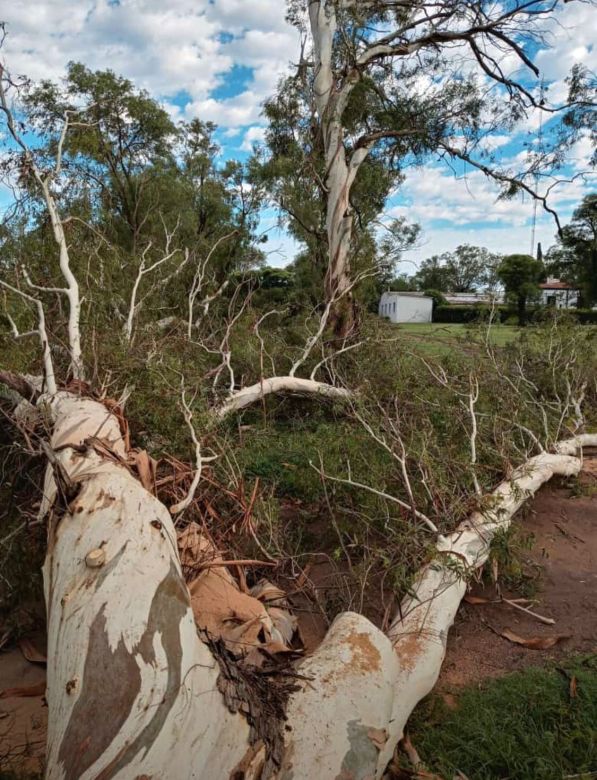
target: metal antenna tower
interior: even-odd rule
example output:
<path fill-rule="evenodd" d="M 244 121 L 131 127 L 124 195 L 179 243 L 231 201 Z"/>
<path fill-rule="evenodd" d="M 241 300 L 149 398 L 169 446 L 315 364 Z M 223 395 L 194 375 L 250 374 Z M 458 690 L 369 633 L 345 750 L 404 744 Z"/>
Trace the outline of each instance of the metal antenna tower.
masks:
<path fill-rule="evenodd" d="M 535 250 L 536 228 L 538 202 L 536 198 L 533 198 L 533 208 L 531 234 L 531 242 L 530 255 L 534 257 Z M 541 153 L 543 146 L 543 113 L 540 108 L 539 121 L 539 126 L 537 140 L 537 149 L 538 153 Z M 543 79 L 541 83 L 539 98 L 540 96 L 539 104 L 542 108 L 544 104 L 545 87 Z M 534 179 L 534 188 L 536 193 L 538 187 L 538 175 L 537 170 L 535 170 Z"/>

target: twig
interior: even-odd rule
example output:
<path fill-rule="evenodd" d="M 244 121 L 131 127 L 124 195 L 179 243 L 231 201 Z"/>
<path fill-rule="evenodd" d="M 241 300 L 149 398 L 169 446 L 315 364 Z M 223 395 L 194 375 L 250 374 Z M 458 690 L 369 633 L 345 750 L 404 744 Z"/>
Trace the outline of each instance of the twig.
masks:
<path fill-rule="evenodd" d="M 553 625 L 557 622 L 554 619 L 545 617 L 519 604 L 512 600 L 506 598 L 502 598 L 501 601 L 513 607 L 534 617 L 541 622 L 548 625 Z"/>

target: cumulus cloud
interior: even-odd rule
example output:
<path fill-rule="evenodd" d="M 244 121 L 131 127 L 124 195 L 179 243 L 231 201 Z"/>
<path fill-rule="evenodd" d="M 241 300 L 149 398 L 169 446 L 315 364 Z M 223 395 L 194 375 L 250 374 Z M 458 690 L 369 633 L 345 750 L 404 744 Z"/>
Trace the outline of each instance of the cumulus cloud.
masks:
<path fill-rule="evenodd" d="M 69 0 L 14 0 L 2 11 L 9 32 L 4 51 L 6 62 L 14 72 L 26 74 L 35 80 L 60 78 L 69 60 L 80 61 L 94 69 L 110 69 L 129 78 L 165 103 L 173 116 L 184 114 L 218 122 L 225 127 L 250 125 L 258 121 L 262 102 L 271 93 L 298 49 L 297 34 L 285 21 L 285 3 L 281 0 L 216 0 L 170 0 L 166 3 L 154 0 L 79 0 L 75 4 Z M 252 69 L 253 77 L 240 96 L 216 101 L 211 94 L 214 89 L 225 84 L 234 65 Z"/>
<path fill-rule="evenodd" d="M 127 77 L 160 99 L 175 119 L 196 116 L 219 123 L 232 150 L 247 152 L 264 137 L 261 107 L 300 52 L 297 32 L 285 22 L 286 0 L 75 0 L 12 0 L 2 9 L 9 33 L 2 56 L 13 72 L 26 74 L 35 79 L 61 77 L 69 60 L 80 61 L 93 69 L 110 69 Z M 398 198 L 391 200 L 387 213 L 421 221 L 429 243 L 422 255 L 451 248 L 464 241 L 484 245 L 501 252 L 527 246 L 533 205 L 528 201 L 498 202 L 496 187 L 478 171 L 456 178 L 448 169 L 432 164 L 410 171 Z M 597 48 L 594 44 L 594 8 L 588 3 L 563 3 L 555 18 L 544 25 L 544 43 L 540 43 L 535 59 L 549 88 L 548 100 L 559 105 L 566 97 L 565 77 L 576 62 L 597 70 Z M 505 151 L 514 163 L 524 140 L 531 141 L 539 126 L 539 112 L 533 111 L 508 135 L 503 133 L 486 136 L 480 149 L 502 156 Z M 587 190 L 582 180 L 577 179 L 554 190 L 553 199 L 565 219 Z M 592 152 L 588 137 L 576 144 L 569 158 L 571 172 L 583 170 Z M 506 72 L 527 78 L 519 60 L 511 53 L 500 61 Z M 553 223 L 541 216 L 538 224 L 541 240 L 550 244 L 554 230 Z M 295 244 L 281 236 L 279 257 L 291 257 Z M 240 84 L 235 81 L 235 65 L 251 75 Z M 431 77 L 421 77 L 421 90 L 429 86 Z M 452 53 L 457 60 L 465 55 L 462 47 Z"/>
<path fill-rule="evenodd" d="M 486 246 L 492 251 L 507 253 L 530 251 L 533 214 L 537 214 L 536 239 L 546 248 L 554 243 L 557 227 L 552 215 L 548 214 L 527 195 L 513 200 L 498 200 L 499 191 L 496 184 L 479 171 L 473 170 L 455 172 L 437 164 L 430 164 L 411 171 L 392 200 L 386 216 L 403 217 L 421 224 L 424 238 L 419 247 L 406 255 L 404 270 L 408 272 L 423 259 L 431 255 L 453 250 L 457 245 L 465 243 Z M 573 210 L 589 191 L 589 183 L 582 177 L 562 181 L 553 187 L 549 200 L 550 206 L 556 210 L 563 224 L 569 219 Z M 588 153 L 584 141 L 577 145 L 575 153 L 581 155 Z"/>
<path fill-rule="evenodd" d="M 248 129 L 244 136 L 242 145 L 241 146 L 241 150 L 249 152 L 252 151 L 254 145 L 264 141 L 265 137 L 265 128 L 258 126 L 253 126 Z"/>

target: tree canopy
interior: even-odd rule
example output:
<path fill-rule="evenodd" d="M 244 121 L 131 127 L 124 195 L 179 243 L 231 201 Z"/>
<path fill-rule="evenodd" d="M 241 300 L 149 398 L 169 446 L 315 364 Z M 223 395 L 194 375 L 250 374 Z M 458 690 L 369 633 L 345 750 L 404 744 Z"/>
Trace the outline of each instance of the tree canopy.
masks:
<path fill-rule="evenodd" d="M 440 255 L 435 255 L 423 261 L 413 278 L 416 287 L 421 290 L 433 289 L 442 292 L 473 292 L 485 289 L 493 289 L 497 283 L 496 270 L 500 260 L 499 256 L 485 248 L 465 244 L 459 246 L 452 252 L 445 252 Z"/>
<path fill-rule="evenodd" d="M 541 262 L 529 255 L 519 254 L 514 254 L 504 257 L 497 269 L 497 275 L 504 285 L 507 297 L 516 303 L 518 310 L 519 325 L 524 326 L 526 322 L 526 309 L 528 301 L 537 296 L 539 292 L 538 285 L 545 271 Z"/>
<path fill-rule="evenodd" d="M 546 256 L 546 263 L 548 270 L 581 289 L 583 305 L 591 306 L 597 303 L 597 194 L 593 193 L 586 196 L 573 213 L 570 223 L 564 227 L 555 246 L 551 247 Z"/>

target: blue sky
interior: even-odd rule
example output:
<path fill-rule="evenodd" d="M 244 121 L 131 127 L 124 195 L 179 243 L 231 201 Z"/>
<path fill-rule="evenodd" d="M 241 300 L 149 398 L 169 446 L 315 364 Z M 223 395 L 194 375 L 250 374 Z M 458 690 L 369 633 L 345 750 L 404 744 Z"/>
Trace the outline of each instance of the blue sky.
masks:
<path fill-rule="evenodd" d="M 299 53 L 298 33 L 285 22 L 285 0 L 140 0 L 13 0 L 2 10 L 9 32 L 3 56 L 11 70 L 35 78 L 59 78 L 69 60 L 81 61 L 95 69 L 109 68 L 126 76 L 161 100 L 175 118 L 199 117 L 219 124 L 218 138 L 225 157 L 242 158 L 264 136 L 261 106 Z M 423 225 L 422 244 L 407 257 L 402 269 L 411 271 L 422 258 L 468 242 L 502 252 L 530 251 L 533 204 L 529 201 L 496 202 L 496 189 L 482 174 L 462 166 L 455 171 L 432 161 L 421 168 L 408 170 L 404 183 L 387 204 L 386 216 L 404 216 Z M 564 5 L 558 18 L 548 31 L 550 50 L 540 48 L 535 57 L 555 103 L 564 96 L 564 78 L 575 61 L 597 70 L 597 54 L 594 42 L 597 23 L 595 7 L 575 1 Z M 537 138 L 539 119 L 535 113 L 522 122 L 512 135 L 493 135 L 486 143 L 502 158 L 515 161 L 522 152 L 524 143 Z M 565 222 L 590 185 L 577 180 L 555 190 L 553 202 Z M 291 260 L 296 249 L 291 239 L 278 231 L 270 231 L 270 263 L 280 266 Z M 546 249 L 553 241 L 555 229 L 552 218 L 538 211 L 537 237 Z M 583 168 L 590 154 L 590 143 L 587 138 L 574 147 L 569 164 L 570 173 Z M 276 217 L 272 212 L 264 214 L 263 228 L 271 228 Z"/>

